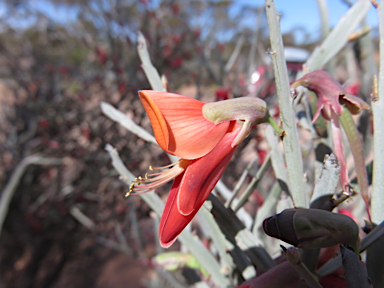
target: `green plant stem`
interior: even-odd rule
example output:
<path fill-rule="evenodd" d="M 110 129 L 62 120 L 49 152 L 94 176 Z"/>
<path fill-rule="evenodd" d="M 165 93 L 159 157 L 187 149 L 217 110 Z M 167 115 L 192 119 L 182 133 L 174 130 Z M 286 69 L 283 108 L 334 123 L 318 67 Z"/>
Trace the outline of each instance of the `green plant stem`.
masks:
<path fill-rule="evenodd" d="M 267 122 L 268 123 L 269 123 L 280 137 L 283 137 L 284 135 L 284 131 L 282 130 L 281 129 L 273 119 L 269 114 L 269 116 Z"/>
<path fill-rule="evenodd" d="M 140 59 L 142 63 L 141 65 L 153 90 L 166 92 L 166 89 L 163 84 L 161 80 L 161 78 L 158 72 L 151 62 L 147 47 L 147 44 L 144 35 L 140 32 L 138 32 L 138 44 L 137 49 L 139 56 Z"/>
<path fill-rule="evenodd" d="M 294 202 L 297 207 L 301 207 L 308 208 L 309 204 L 304 192 L 303 168 L 303 164 L 294 112 L 292 106 L 292 102 L 290 94 L 290 87 L 285 58 L 283 44 L 279 22 L 279 16 L 272 0 L 266 0 L 266 11 L 270 33 L 271 51 L 270 53 L 276 81 L 276 86 L 282 124 L 282 127 L 285 132 L 283 139 L 283 143 L 287 167 L 288 171 L 289 187 Z"/>
<path fill-rule="evenodd" d="M 317 0 L 317 4 L 319 9 L 320 14 L 321 38 L 322 40 L 326 38 L 329 33 L 329 16 L 326 0 Z"/>
<path fill-rule="evenodd" d="M 360 192 L 365 202 L 367 212 L 369 220 L 371 219 L 370 214 L 369 200 L 368 191 L 368 181 L 365 163 L 364 151 L 361 139 L 359 133 L 350 113 L 348 109 L 344 108 L 342 115 L 339 118 L 345 132 L 347 136 L 348 140 L 354 160 L 356 173 L 358 182 L 360 188 Z"/>
<path fill-rule="evenodd" d="M 258 184 L 260 180 L 261 179 L 268 168 L 271 162 L 270 161 L 270 157 L 267 157 L 257 172 L 255 176 L 247 187 L 246 189 L 239 199 L 239 201 L 235 204 L 233 208 L 234 212 L 237 212 L 246 202 Z"/>
<path fill-rule="evenodd" d="M 259 234 L 259 229 L 261 229 L 263 221 L 268 217 L 276 213 L 276 206 L 278 199 L 280 196 L 282 191 L 279 184 L 276 181 L 275 183 L 270 190 L 270 191 L 262 206 L 257 210 L 257 213 L 255 217 L 254 225 L 252 229 L 253 234 L 257 235 L 258 232 Z"/>
<path fill-rule="evenodd" d="M 287 249 L 283 246 L 281 246 L 286 254 L 288 262 L 290 262 L 293 266 L 297 272 L 298 272 L 309 288 L 322 288 L 322 287 L 319 283 L 314 277 L 314 276 L 308 269 L 304 263 L 302 263 L 301 259 L 295 259 L 295 257 L 290 257 L 290 255 L 288 254 L 294 255 L 292 254 L 300 255 L 300 253 L 297 248 L 292 247 L 288 249 Z"/>
<path fill-rule="evenodd" d="M 304 280 L 308 287 L 313 288 L 322 288 L 322 287 L 319 283 L 314 277 L 305 265 L 304 263 L 300 262 L 294 265 L 295 270 L 299 273 Z"/>
<path fill-rule="evenodd" d="M 243 172 L 238 182 L 232 192 L 232 196 L 226 201 L 225 205 L 226 207 L 230 207 L 231 206 L 239 191 L 244 182 L 249 174 L 249 172 L 253 166 L 257 158 L 258 157 L 256 157 L 252 159 Z"/>
<path fill-rule="evenodd" d="M 384 6 L 381 1 L 377 9 L 379 25 L 380 43 L 380 62 L 379 66 L 378 89 L 376 96 L 372 101 L 373 122 L 374 130 L 374 142 L 373 157 L 374 161 L 373 170 L 373 184 L 371 204 L 372 222 L 379 223 L 384 221 L 384 197 L 383 193 L 384 189 L 384 128 L 383 124 L 384 122 Z"/>
<path fill-rule="evenodd" d="M 52 158 L 44 158 L 43 156 L 36 154 L 29 156 L 25 158 L 17 165 L 12 174 L 9 181 L 2 192 L 0 194 L 0 235 L 6 217 L 8 212 L 9 208 L 13 195 L 25 172 L 29 165 L 62 165 L 63 163 L 62 159 Z"/>
<path fill-rule="evenodd" d="M 265 131 L 266 139 L 271 149 L 270 153 L 271 157 L 271 161 L 275 176 L 282 190 L 289 194 L 290 194 L 290 191 L 287 182 L 288 184 L 288 172 L 284 164 L 284 158 L 282 154 L 279 146 L 279 142 L 276 136 L 275 136 L 271 127 L 267 127 Z"/>

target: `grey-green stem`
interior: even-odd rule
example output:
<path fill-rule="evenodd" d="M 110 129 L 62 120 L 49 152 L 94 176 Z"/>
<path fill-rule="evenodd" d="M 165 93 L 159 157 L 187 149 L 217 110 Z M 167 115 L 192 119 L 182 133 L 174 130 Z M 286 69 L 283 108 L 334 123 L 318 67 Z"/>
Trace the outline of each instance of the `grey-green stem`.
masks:
<path fill-rule="evenodd" d="M 268 22 L 270 33 L 271 48 L 272 52 L 270 52 L 276 83 L 277 93 L 280 111 L 280 115 L 282 122 L 282 127 L 285 132 L 285 136 L 283 138 L 283 143 L 288 173 L 289 186 L 292 196 L 294 202 L 297 207 L 309 207 L 309 202 L 304 192 L 303 165 L 295 117 L 290 96 L 290 88 L 288 75 L 284 52 L 283 43 L 279 23 L 279 17 L 275 6 L 272 0 L 266 0 L 266 9 Z"/>

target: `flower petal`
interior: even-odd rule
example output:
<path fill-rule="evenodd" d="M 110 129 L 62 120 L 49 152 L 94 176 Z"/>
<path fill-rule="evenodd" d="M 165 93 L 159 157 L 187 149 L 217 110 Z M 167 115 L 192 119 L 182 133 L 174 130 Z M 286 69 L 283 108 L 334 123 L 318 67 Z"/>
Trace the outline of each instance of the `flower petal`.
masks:
<path fill-rule="evenodd" d="M 167 199 L 164 210 L 162 214 L 159 226 L 159 235 L 160 243 L 162 247 L 167 248 L 171 246 L 175 241 L 177 237 L 193 218 L 193 215 L 187 217 L 180 214 L 177 209 L 176 200 L 179 189 L 180 184 L 185 172 L 184 173 L 176 177 L 173 184 Z"/>
<path fill-rule="evenodd" d="M 347 93 L 345 94 L 340 95 L 340 103 L 345 104 L 349 111 L 354 115 L 355 115 L 359 114 L 361 110 L 366 110 L 370 108 L 370 106 L 364 101 L 358 97 Z"/>
<path fill-rule="evenodd" d="M 317 110 L 313 118 L 312 123 L 313 124 L 315 123 L 319 116 L 324 106 L 324 103 L 317 102 L 317 104 L 319 103 L 320 105 L 315 105 L 318 106 L 317 109 Z"/>
<path fill-rule="evenodd" d="M 166 248 L 172 245 L 177 237 L 193 218 L 212 190 L 223 173 L 231 158 L 235 149 L 231 147 L 231 143 L 236 136 L 240 129 L 238 125 L 232 122 L 235 127 L 231 132 L 227 133 L 217 146 L 209 153 L 203 157 L 192 161 L 184 173 L 176 177 L 170 192 L 160 222 L 159 236 L 161 245 Z"/>
<path fill-rule="evenodd" d="M 339 98 L 340 94 L 344 92 L 344 88 L 330 75 L 326 72 L 321 70 L 316 70 L 305 75 L 290 85 L 292 88 L 296 88 L 301 85 L 314 92 L 317 96 L 317 107 L 325 107 L 324 104 L 329 104 L 331 109 L 335 111 L 339 116 L 342 114 L 343 108 L 339 102 Z M 330 117 L 325 119 L 330 120 Z M 328 110 L 327 112 L 325 115 L 328 115 Z"/>
<path fill-rule="evenodd" d="M 212 151 L 200 159 L 193 160 L 186 170 L 185 174 L 180 185 L 177 202 L 179 212 L 183 215 L 189 215 L 199 209 L 214 187 L 220 178 L 227 166 L 236 148 L 231 147 L 232 142 L 239 132 L 239 125 L 233 122 L 234 128 L 232 132 L 226 134 L 224 137 Z"/>
<path fill-rule="evenodd" d="M 142 103 L 150 120 L 155 136 L 156 140 L 161 148 L 164 150 L 166 150 L 169 144 L 169 128 L 160 110 L 156 104 L 151 97 L 147 95 L 146 91 L 139 91 L 139 96 Z"/>
<path fill-rule="evenodd" d="M 156 139 L 162 149 L 171 154 L 186 159 L 194 159 L 202 157 L 211 151 L 223 137 L 229 126 L 229 122 L 220 123 L 216 125 L 205 119 L 202 113 L 202 108 L 205 103 L 192 98 L 176 94 L 164 92 L 146 90 L 144 91 L 139 91 L 140 98 L 151 122 Z"/>

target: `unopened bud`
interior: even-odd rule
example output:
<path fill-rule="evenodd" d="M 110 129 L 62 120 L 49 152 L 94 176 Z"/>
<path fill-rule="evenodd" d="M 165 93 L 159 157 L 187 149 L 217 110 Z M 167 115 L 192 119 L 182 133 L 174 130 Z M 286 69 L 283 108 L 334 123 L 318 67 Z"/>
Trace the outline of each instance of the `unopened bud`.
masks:
<path fill-rule="evenodd" d="M 308 249 L 315 249 L 332 246 L 338 244 L 348 245 L 357 250 L 359 228 L 352 218 L 345 215 L 317 209 L 287 209 L 280 213 L 264 220 L 263 226 L 265 233 L 272 237 L 280 239 L 299 248 Z"/>

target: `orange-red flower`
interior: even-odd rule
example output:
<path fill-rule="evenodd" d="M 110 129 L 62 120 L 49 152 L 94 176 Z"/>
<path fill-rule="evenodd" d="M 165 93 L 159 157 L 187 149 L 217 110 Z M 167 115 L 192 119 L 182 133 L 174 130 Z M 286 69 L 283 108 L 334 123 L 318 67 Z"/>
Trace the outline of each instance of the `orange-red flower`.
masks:
<path fill-rule="evenodd" d="M 200 101 L 184 96 L 166 92 L 148 91 L 140 91 L 139 96 L 151 122 L 155 137 L 161 148 L 168 153 L 180 157 L 180 160 L 168 166 L 151 168 L 149 170 L 169 168 L 168 170 L 146 176 L 135 180 L 130 188 L 130 193 L 139 194 L 154 190 L 169 181 L 175 179 L 168 198 L 161 218 L 159 232 L 160 243 L 164 247 L 169 247 L 198 211 L 222 175 L 232 156 L 237 145 L 249 134 L 250 128 L 253 124 L 258 124 L 267 120 L 269 116 L 265 102 L 260 99 L 246 97 L 241 100 L 236 99 L 206 104 Z"/>

